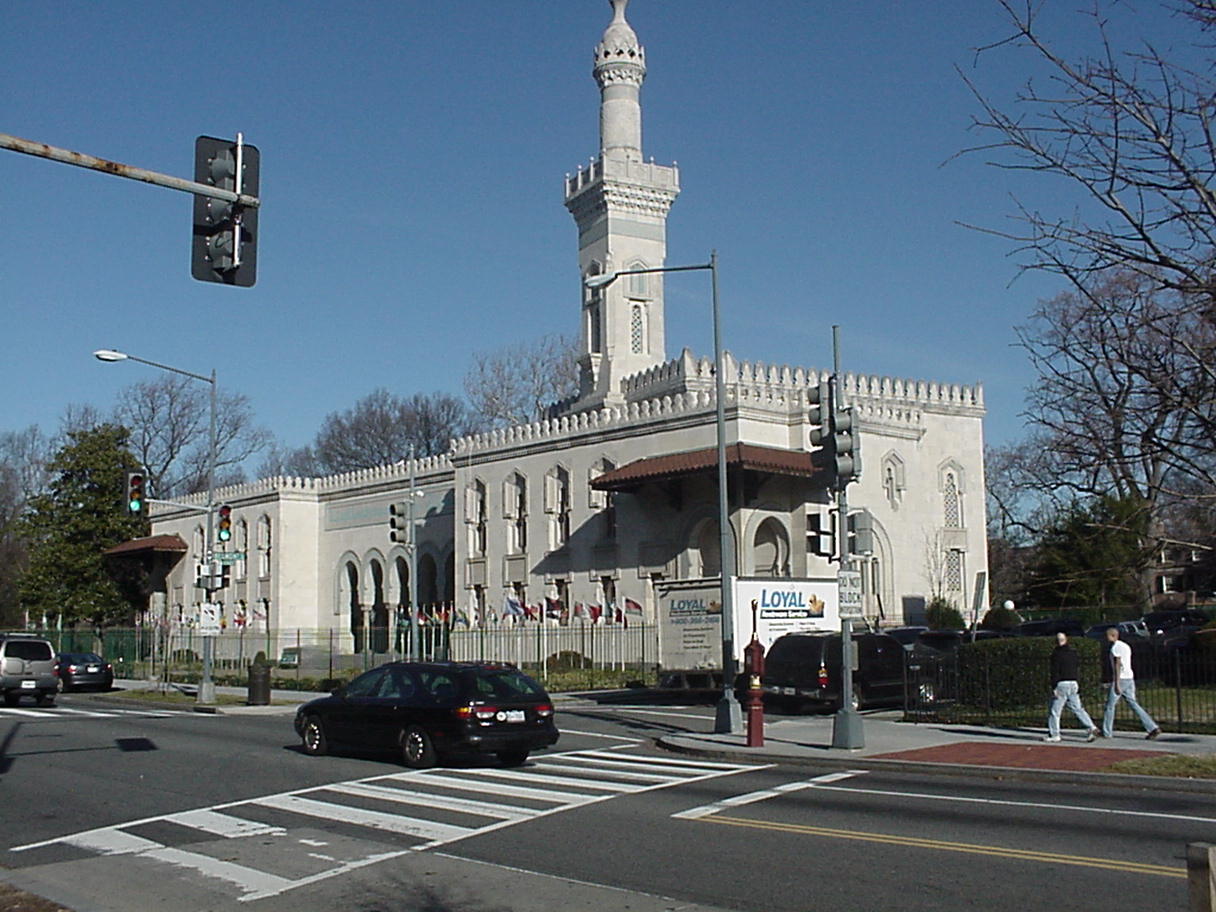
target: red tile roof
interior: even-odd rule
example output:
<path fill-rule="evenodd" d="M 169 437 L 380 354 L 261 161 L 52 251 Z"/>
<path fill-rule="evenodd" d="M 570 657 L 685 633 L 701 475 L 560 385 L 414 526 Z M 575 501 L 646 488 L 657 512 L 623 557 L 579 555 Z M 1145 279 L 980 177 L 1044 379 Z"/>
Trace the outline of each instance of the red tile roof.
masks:
<path fill-rule="evenodd" d="M 642 484 L 712 470 L 717 467 L 717 448 L 711 448 L 644 458 L 603 474 L 592 481 L 591 486 L 598 490 L 623 490 L 636 487 Z M 811 463 L 811 453 L 785 450 L 751 444 L 738 443 L 726 447 L 727 467 L 773 474 L 809 478 L 821 471 Z"/>
<path fill-rule="evenodd" d="M 131 556 L 151 552 L 188 552 L 188 546 L 180 536 L 175 533 L 158 535 L 126 541 L 110 548 L 102 553 L 107 556 Z"/>

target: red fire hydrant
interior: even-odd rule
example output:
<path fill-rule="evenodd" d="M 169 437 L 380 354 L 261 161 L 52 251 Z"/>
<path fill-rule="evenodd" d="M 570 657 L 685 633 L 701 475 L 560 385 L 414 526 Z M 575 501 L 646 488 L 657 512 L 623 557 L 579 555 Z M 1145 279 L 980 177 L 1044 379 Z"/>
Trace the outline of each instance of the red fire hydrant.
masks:
<path fill-rule="evenodd" d="M 744 651 L 745 670 L 748 676 L 746 747 L 760 747 L 764 745 L 764 710 L 762 696 L 762 677 L 764 669 L 764 648 L 753 633 L 753 638 Z"/>

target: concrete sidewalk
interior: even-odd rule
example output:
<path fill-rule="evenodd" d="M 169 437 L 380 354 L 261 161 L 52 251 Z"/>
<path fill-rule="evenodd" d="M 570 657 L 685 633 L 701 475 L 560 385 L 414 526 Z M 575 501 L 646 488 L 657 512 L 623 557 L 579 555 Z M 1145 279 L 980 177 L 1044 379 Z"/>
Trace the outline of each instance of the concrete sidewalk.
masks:
<path fill-rule="evenodd" d="M 760 761 L 802 762 L 814 766 L 917 769 L 927 772 L 975 773 L 979 767 L 986 773 L 1000 775 L 1039 775 L 1054 779 L 1077 777 L 1087 781 L 1110 778 L 1144 780 L 1156 787 L 1181 781 L 1191 790 L 1216 790 L 1216 780 L 1177 780 L 1164 777 L 1125 776 L 1099 772 L 1119 760 L 1173 755 L 1216 756 L 1216 736 L 1164 732 L 1155 740 L 1149 742 L 1141 731 L 1116 731 L 1113 738 L 1087 743 L 1082 730 L 1063 730 L 1060 743 L 1044 743 L 1045 728 L 993 728 L 955 724 L 903 722 L 901 712 L 863 713 L 863 747 L 856 750 L 832 749 L 833 717 L 767 717 L 763 747 L 746 747 L 746 735 L 681 732 L 659 736 L 658 745 L 673 751 L 732 760 L 748 758 Z"/>

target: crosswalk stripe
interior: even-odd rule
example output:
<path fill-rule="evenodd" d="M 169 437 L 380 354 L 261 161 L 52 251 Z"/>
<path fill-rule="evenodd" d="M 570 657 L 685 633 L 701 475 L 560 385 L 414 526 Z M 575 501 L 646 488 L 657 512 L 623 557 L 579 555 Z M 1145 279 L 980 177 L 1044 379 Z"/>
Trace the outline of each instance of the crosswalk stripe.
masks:
<path fill-rule="evenodd" d="M 613 783 L 583 779 L 572 782 L 569 777 L 561 777 L 542 774 L 490 768 L 470 768 L 457 771 L 460 775 L 469 775 L 494 779 L 504 779 L 525 784 L 575 785 L 580 788 L 611 792 L 622 792 L 631 791 L 634 787 L 626 783 Z"/>
<path fill-rule="evenodd" d="M 123 831 L 116 828 L 106 828 L 73 835 L 63 840 L 64 843 L 106 855 L 133 854 L 161 847 L 161 844 Z"/>
<path fill-rule="evenodd" d="M 532 766 L 539 769 L 560 770 L 571 774 L 598 775 L 611 775 L 621 778 L 644 782 L 675 782 L 680 781 L 679 777 L 628 770 L 608 768 L 606 764 L 604 768 L 592 768 L 563 763 L 537 761 Z"/>
<path fill-rule="evenodd" d="M 14 715 L 24 717 L 47 717 L 54 718 L 59 714 L 56 711 L 23 709 L 14 707 L 7 707 L 0 710 L 0 714 L 7 715 Z"/>
<path fill-rule="evenodd" d="M 177 824 L 227 838 L 237 838 L 256 835 L 281 834 L 287 832 L 284 828 L 244 819 L 206 809 L 201 809 L 169 815 L 165 820 Z"/>
<path fill-rule="evenodd" d="M 227 881 L 236 885 L 245 893 L 276 891 L 281 892 L 293 886 L 293 880 L 263 871 L 205 855 L 167 847 L 162 847 L 141 854 L 141 857 L 151 858 L 178 867 L 188 868 L 207 876 Z"/>
<path fill-rule="evenodd" d="M 414 818 L 304 798 L 294 795 L 281 795 L 256 799 L 249 803 L 256 805 L 344 823 L 360 825 L 401 834 L 415 836 L 430 840 L 439 839 L 448 840 L 471 834 L 474 829 Z"/>
<path fill-rule="evenodd" d="M 554 789 L 537 789 L 503 783 L 494 785 L 493 791 L 496 796 L 525 798 L 559 804 L 566 802 L 575 805 L 589 802 L 599 796 Z M 425 776 L 427 782 L 433 782 L 447 788 L 484 793 L 487 787 L 484 782 L 452 778 L 446 776 L 432 774 Z M 407 781 L 419 775 L 418 773 L 403 773 L 391 778 Z"/>
<path fill-rule="evenodd" d="M 427 793 L 362 783 L 349 783 L 327 786 L 326 790 L 402 803 L 462 812 L 503 819 L 520 820 L 536 816 L 537 812 L 533 809 L 484 801 L 476 801 L 432 793 Z"/>
<path fill-rule="evenodd" d="M 684 768 L 704 771 L 723 770 L 735 770 L 747 768 L 755 768 L 744 765 L 704 760 L 687 760 L 663 757 L 639 757 L 635 760 L 627 759 L 630 755 L 610 751 L 590 750 L 581 753 L 577 756 L 589 758 L 600 758 L 636 764 L 640 767 L 653 766 L 676 768 Z"/>

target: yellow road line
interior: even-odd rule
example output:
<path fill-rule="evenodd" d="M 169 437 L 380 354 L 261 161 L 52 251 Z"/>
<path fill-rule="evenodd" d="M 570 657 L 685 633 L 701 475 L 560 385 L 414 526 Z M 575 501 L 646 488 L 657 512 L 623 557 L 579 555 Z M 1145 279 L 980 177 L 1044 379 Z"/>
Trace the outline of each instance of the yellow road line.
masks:
<path fill-rule="evenodd" d="M 1090 867 L 1148 875 L 1184 878 L 1188 875 L 1185 868 L 1128 861 L 1080 856 L 986 845 L 962 843 L 917 837 L 828 828 L 715 815 L 699 818 L 704 822 L 740 827 L 762 829 L 806 835 L 857 840 L 911 847 L 1002 857 L 1010 859 Z"/>

